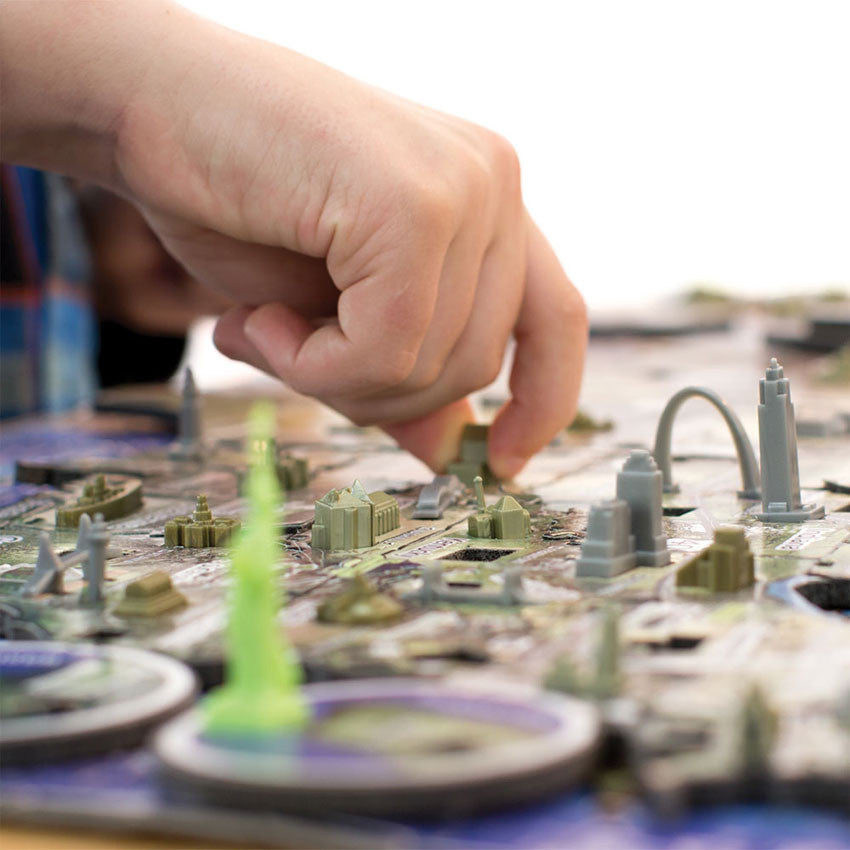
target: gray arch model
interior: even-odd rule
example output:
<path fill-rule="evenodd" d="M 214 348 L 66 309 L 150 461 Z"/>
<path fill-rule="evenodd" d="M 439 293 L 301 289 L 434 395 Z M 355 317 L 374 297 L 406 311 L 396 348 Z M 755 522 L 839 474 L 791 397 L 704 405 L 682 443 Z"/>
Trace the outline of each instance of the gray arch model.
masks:
<path fill-rule="evenodd" d="M 680 390 L 671 397 L 661 415 L 657 428 L 653 455 L 662 473 L 664 492 L 678 492 L 678 487 L 673 483 L 671 455 L 672 426 L 676 414 L 683 403 L 691 397 L 701 397 L 710 402 L 723 417 L 729 429 L 735 445 L 742 479 L 742 489 L 737 493 L 741 498 L 756 499 L 761 498 L 759 469 L 751 443 L 738 417 L 720 396 L 711 389 L 692 386 Z"/>

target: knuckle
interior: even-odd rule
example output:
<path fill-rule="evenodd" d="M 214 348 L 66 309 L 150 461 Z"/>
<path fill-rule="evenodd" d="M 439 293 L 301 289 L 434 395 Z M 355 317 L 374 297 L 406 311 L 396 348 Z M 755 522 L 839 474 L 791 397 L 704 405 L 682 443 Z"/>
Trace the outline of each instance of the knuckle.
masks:
<path fill-rule="evenodd" d="M 517 151 L 509 141 L 498 133 L 489 132 L 489 144 L 492 158 L 497 170 L 507 187 L 514 191 L 518 192 L 521 184 L 521 169 L 519 157 Z"/>
<path fill-rule="evenodd" d="M 472 392 L 483 388 L 493 383 L 501 371 L 503 359 L 502 352 L 497 349 L 487 353 L 481 353 L 466 372 L 466 392 Z"/>
<path fill-rule="evenodd" d="M 423 391 L 433 386 L 439 379 L 443 371 L 443 365 L 435 361 L 425 364 L 418 364 L 405 381 L 406 388 L 415 391 Z"/>
<path fill-rule="evenodd" d="M 446 231 L 453 226 L 457 215 L 457 202 L 452 192 L 440 181 L 412 181 L 406 188 L 404 192 L 404 203 L 416 227 L 431 232 L 441 232 Z"/>
<path fill-rule="evenodd" d="M 416 352 L 399 348 L 387 351 L 374 363 L 372 373 L 375 382 L 379 388 L 384 389 L 395 387 L 406 381 L 413 371 L 416 364 L 417 356 Z"/>

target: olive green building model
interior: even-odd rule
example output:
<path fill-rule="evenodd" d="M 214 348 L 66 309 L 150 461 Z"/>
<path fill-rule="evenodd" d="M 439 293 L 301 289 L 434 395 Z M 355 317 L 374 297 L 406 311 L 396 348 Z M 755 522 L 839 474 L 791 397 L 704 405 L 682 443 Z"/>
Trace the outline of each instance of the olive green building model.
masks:
<path fill-rule="evenodd" d="M 157 570 L 128 584 L 124 591 L 123 597 L 112 613 L 121 616 L 144 617 L 153 617 L 181 609 L 188 604 L 185 596 L 174 588 L 170 576 L 164 570 Z"/>
<path fill-rule="evenodd" d="M 236 517 L 228 516 L 213 517 L 205 495 L 198 494 L 195 509 L 191 515 L 177 516 L 166 522 L 164 529 L 164 543 L 166 547 L 206 548 L 223 546 L 228 543 L 232 535 L 241 525 Z"/>
<path fill-rule="evenodd" d="M 312 547 L 328 550 L 349 550 L 373 546 L 379 537 L 399 527 L 400 523 L 400 513 L 397 499 L 379 490 L 368 494 L 358 479 L 350 488 L 333 489 L 315 503 L 315 517 L 312 529 Z"/>
<path fill-rule="evenodd" d="M 122 518 L 139 509 L 142 505 L 142 483 L 140 479 L 126 476 L 111 477 L 108 481 L 104 475 L 99 474 L 85 482 L 82 493 L 73 505 L 57 508 L 55 519 L 57 528 L 77 528 L 83 514 L 93 518 L 97 514 L 101 514 L 106 521 Z"/>
<path fill-rule="evenodd" d="M 497 482 L 487 462 L 488 452 L 489 425 L 479 424 L 467 424 L 462 433 L 459 458 L 447 466 L 447 473 L 455 475 L 465 484 L 471 488 L 476 477 L 481 477 L 486 486 Z"/>
<path fill-rule="evenodd" d="M 482 476 L 475 476 L 474 483 L 478 507 L 478 511 L 468 519 L 468 532 L 470 537 L 501 539 L 519 539 L 530 535 L 530 513 L 520 505 L 515 498 L 509 495 L 502 496 L 493 506 L 487 507 L 484 497 Z"/>
<path fill-rule="evenodd" d="M 754 581 L 754 558 L 747 542 L 743 527 L 717 527 L 714 537 L 714 542 L 707 548 L 684 563 L 677 573 L 676 581 L 677 587 L 688 588 L 701 588 L 713 593 L 718 592 L 733 592 L 752 585 Z"/>

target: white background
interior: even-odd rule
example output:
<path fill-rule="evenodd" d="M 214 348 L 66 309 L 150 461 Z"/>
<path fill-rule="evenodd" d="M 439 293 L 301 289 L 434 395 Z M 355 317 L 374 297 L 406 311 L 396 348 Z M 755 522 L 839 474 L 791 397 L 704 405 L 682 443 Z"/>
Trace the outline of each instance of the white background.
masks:
<path fill-rule="evenodd" d="M 511 139 L 523 162 L 526 203 L 554 245 L 566 269 L 594 309 L 643 303 L 695 283 L 712 283 L 737 292 L 760 294 L 850 286 L 850 2 L 497 2 L 378 0 L 274 2 L 255 0 L 186 0 L 185 6 L 236 29 L 286 45 L 386 89 L 491 127 Z"/>

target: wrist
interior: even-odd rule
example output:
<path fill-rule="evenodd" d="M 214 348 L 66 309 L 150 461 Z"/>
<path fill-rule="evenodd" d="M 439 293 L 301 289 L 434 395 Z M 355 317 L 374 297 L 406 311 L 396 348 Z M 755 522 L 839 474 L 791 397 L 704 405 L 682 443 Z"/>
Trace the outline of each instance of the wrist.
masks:
<path fill-rule="evenodd" d="M 146 78 L 157 39 L 157 30 L 174 8 L 162 2 L 126 3 L 103 0 L 44 0 L 38 3 L 3 3 L 0 15 L 0 72 L 2 76 L 2 160 L 53 171 L 118 189 L 119 178 L 115 166 L 115 155 L 125 110 Z"/>

